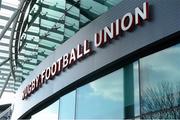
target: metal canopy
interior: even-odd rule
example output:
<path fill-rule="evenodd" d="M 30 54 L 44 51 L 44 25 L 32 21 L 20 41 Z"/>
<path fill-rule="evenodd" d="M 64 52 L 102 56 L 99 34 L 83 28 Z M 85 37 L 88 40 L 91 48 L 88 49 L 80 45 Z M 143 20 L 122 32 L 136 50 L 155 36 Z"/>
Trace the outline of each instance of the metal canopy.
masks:
<path fill-rule="evenodd" d="M 109 9 L 123 0 L 54 0 L 21 0 L 19 6 L 18 5 L 19 0 L 6 0 L 2 0 L 1 8 L 0 13 L 0 38 L 2 38 L 0 41 L 0 98 L 4 91 L 9 92 L 15 92 L 21 84 L 34 68 L 51 53 L 59 46 L 75 34 L 80 29 Z M 14 21 L 17 20 L 17 23 Z M 4 11 L 8 11 L 4 13 Z M 20 17 L 16 19 L 16 17 Z"/>
<path fill-rule="evenodd" d="M 3 33 L 4 30 L 5 35 L 1 34 L 2 38 L 0 40 L 0 99 L 4 91 L 9 92 L 14 92 L 18 87 L 20 83 L 21 85 L 21 81 L 19 81 L 16 83 L 14 83 L 13 79 L 12 79 L 10 71 L 10 67 L 9 60 L 10 60 L 9 55 L 9 43 L 11 31 L 11 26 L 8 26 L 6 30 L 5 29 L 5 24 L 6 26 L 9 20 L 10 22 L 10 19 L 14 12 L 17 10 L 18 6 L 18 0 L 13 0 L 13 2 L 8 0 L 1 0 L 2 4 L 1 2 L 0 17 L 0 33 Z M 15 72 L 17 72 L 16 70 Z"/>

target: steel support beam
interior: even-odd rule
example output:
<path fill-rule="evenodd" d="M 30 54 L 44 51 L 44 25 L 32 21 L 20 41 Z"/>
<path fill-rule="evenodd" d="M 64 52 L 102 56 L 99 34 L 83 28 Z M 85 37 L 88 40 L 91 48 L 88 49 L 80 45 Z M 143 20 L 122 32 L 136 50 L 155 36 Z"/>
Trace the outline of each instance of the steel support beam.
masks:
<path fill-rule="evenodd" d="M 2 1 L 3 0 L 0 0 L 0 8 L 1 10 Z"/>
<path fill-rule="evenodd" d="M 8 10 L 13 11 L 18 10 L 16 8 L 9 6 L 1 4 L 1 8 L 7 9 Z M 3 0 L 0 0 L 1 1 Z"/>
<path fill-rule="evenodd" d="M 10 60 L 10 58 L 7 58 L 7 59 L 0 63 L 0 66 L 4 65 L 4 64 Z"/>
<path fill-rule="evenodd" d="M 10 72 L 6 80 L 2 89 L 0 93 L 0 98 L 1 98 L 6 87 L 11 76 L 11 72 Z"/>

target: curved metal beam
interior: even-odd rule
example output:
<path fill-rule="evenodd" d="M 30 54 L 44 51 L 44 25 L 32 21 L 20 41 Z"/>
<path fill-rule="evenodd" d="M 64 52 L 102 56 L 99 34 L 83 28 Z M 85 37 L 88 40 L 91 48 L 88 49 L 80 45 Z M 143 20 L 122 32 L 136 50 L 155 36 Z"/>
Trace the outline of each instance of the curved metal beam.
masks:
<path fill-rule="evenodd" d="M 24 4 L 24 5 L 21 11 L 21 14 L 19 14 L 18 19 L 19 23 L 16 30 L 17 30 L 15 38 L 16 39 L 15 42 L 15 50 L 14 48 L 15 52 L 15 57 L 14 55 L 15 64 L 17 67 L 18 61 L 17 62 L 19 51 L 19 46 L 20 40 L 22 33 L 22 25 L 24 24 L 24 20 L 23 22 L 24 18 L 25 14 L 29 4 L 30 4 L 31 0 L 27 0 Z M 26 18 L 25 22 L 26 21 L 28 20 L 26 16 L 25 20 Z"/>
<path fill-rule="evenodd" d="M 10 39 L 9 46 L 9 51 L 10 65 L 10 69 L 12 76 L 15 82 L 16 80 L 15 75 L 15 71 L 13 67 L 13 54 L 12 49 L 14 37 L 14 33 L 16 28 L 16 23 L 17 25 L 19 15 L 20 13 L 15 17 L 15 18 L 12 28 Z"/>
<path fill-rule="evenodd" d="M 8 29 L 18 14 L 20 13 L 23 6 L 26 1 L 27 0 L 22 0 L 17 10 L 16 10 L 8 21 L 7 23 L 1 32 L 0 36 L 0 40 L 1 40 Z"/>
<path fill-rule="evenodd" d="M 8 21 L 7 24 L 6 24 L 1 32 L 0 36 L 0 40 L 3 38 L 6 32 L 9 28 L 12 23 L 16 17 L 21 11 L 22 8 L 24 4 L 25 1 L 26 3 L 26 0 L 22 0 L 17 10 L 16 10 Z M 11 72 L 10 72 L 5 82 L 0 94 L 0 98 L 1 98 L 6 87 L 11 76 Z M 11 60 L 10 57 L 9 59 Z"/>
<path fill-rule="evenodd" d="M 10 40 L 9 45 L 9 51 L 10 65 L 10 69 L 14 82 L 16 81 L 15 72 L 14 68 L 13 67 L 13 54 L 12 50 L 14 37 L 14 33 L 16 28 L 17 22 L 18 24 L 18 19 L 21 12 L 22 7 L 23 9 L 24 4 L 26 1 L 27 0 L 22 0 L 19 6 L 17 11 L 15 12 L 11 18 L 15 18 L 12 20 L 11 19 L 7 22 L 10 24 L 6 24 L 8 25 L 3 29 L 5 32 L 2 31 L 3 35 L 5 33 L 8 28 L 5 28 L 8 26 L 9 27 L 13 21 L 14 21 L 11 32 Z"/>

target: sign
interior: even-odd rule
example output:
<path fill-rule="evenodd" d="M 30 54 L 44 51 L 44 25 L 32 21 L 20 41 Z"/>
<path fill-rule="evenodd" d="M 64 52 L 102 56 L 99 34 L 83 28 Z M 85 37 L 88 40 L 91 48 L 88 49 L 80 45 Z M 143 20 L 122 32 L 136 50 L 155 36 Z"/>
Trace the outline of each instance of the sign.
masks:
<path fill-rule="evenodd" d="M 93 47 L 91 41 L 87 40 L 84 40 L 83 44 L 78 44 L 76 48 L 72 48 L 70 52 L 68 53 L 66 53 L 62 56 L 49 67 L 46 69 L 33 80 L 27 85 L 23 91 L 22 100 L 26 99 L 32 95 L 34 93 L 41 88 L 42 88 L 43 84 L 48 83 L 48 80 L 53 80 L 55 76 L 60 74 L 60 73 L 65 71 L 65 69 L 67 69 L 73 65 L 75 65 L 75 63 L 85 59 L 89 57 L 89 55 L 93 53 Z M 143 21 L 149 20 L 149 6 L 148 2 L 145 2 L 144 1 L 142 10 L 138 7 L 135 8 L 135 10 L 134 14 L 130 12 L 126 13 L 121 19 L 117 19 L 109 25 L 111 26 L 109 27 L 105 26 L 104 28 L 97 33 L 94 34 L 94 44 L 93 44 L 96 48 L 100 48 L 104 47 L 107 43 L 109 43 L 117 37 L 121 36 L 123 32 L 129 31 L 130 33 L 135 27 L 136 26 L 141 25 Z"/>

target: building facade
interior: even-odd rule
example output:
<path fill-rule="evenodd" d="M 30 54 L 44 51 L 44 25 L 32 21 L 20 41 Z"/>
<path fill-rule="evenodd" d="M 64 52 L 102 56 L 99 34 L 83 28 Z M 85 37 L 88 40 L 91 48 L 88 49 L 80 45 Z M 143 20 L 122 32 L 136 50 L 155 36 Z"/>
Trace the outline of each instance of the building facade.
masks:
<path fill-rule="evenodd" d="M 16 35 L 20 42 L 14 42 L 17 46 L 14 51 L 26 58 L 21 68 L 24 79 L 16 94 L 16 100 L 13 112 L 12 119 L 30 119 L 34 120 L 45 119 L 52 119 L 56 120 L 65 119 L 129 119 L 133 118 L 156 119 L 176 119 L 180 118 L 180 108 L 179 65 L 180 58 L 179 56 L 180 46 L 179 42 L 180 38 L 180 0 L 148 0 L 132 0 L 109 0 L 105 1 L 97 0 L 82 0 L 78 1 L 70 0 L 59 0 L 55 1 L 45 0 L 39 1 L 29 1 L 24 8 L 24 13 L 19 15 L 19 20 L 23 20 L 17 26 L 20 31 Z M 18 57 L 15 53 L 14 57 L 15 61 L 14 64 L 18 64 Z"/>

